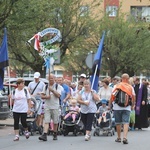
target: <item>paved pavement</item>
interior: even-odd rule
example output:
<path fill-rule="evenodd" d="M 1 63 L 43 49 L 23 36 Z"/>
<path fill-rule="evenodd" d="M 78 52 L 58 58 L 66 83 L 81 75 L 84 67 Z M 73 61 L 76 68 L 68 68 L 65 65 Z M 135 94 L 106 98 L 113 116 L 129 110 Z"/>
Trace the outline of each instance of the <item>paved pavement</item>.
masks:
<path fill-rule="evenodd" d="M 0 126 L 13 126 L 13 118 L 9 118 L 5 120 L 0 120 Z"/>
<path fill-rule="evenodd" d="M 57 141 L 53 141 L 51 135 L 48 136 L 48 140 L 47 142 L 39 141 L 38 139 L 39 135 L 35 134 L 34 136 L 29 136 L 31 137 L 27 140 L 24 136 L 20 136 L 20 140 L 18 142 L 14 142 L 13 139 L 14 138 L 13 127 L 1 127 L 0 130 L 0 146 L 0 150 L 20 150 L 34 149 L 39 150 L 43 149 L 68 150 L 75 150 L 79 149 L 90 150 L 101 150 L 99 149 L 108 150 L 135 150 L 141 150 L 139 149 L 145 150 L 149 150 L 149 145 L 150 147 L 149 140 L 150 130 L 148 129 L 144 129 L 141 131 L 137 131 L 129 132 L 128 136 L 129 144 L 125 145 L 121 143 L 116 143 L 114 140 L 116 139 L 116 135 L 114 136 L 92 136 L 90 141 L 84 141 L 84 135 L 81 135 L 75 136 L 71 133 L 67 136 L 59 135 Z M 1 134 L 3 132 L 4 132 L 2 135 Z"/>

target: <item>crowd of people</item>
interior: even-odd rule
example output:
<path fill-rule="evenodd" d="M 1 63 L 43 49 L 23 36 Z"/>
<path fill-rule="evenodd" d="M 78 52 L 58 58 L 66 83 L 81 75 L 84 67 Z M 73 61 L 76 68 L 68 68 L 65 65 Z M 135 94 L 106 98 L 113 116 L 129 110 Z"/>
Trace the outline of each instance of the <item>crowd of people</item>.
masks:
<path fill-rule="evenodd" d="M 125 73 L 120 77 L 117 76 L 112 79 L 109 77 L 104 78 L 103 80 L 99 81 L 99 89 L 100 90 L 96 91 L 92 89 L 90 80 L 86 77 L 85 73 L 80 75 L 78 83 L 72 83 L 68 80 L 61 77 L 55 77 L 54 73 L 47 76 L 49 84 L 47 85 L 40 80 L 40 73 L 35 71 L 34 77 L 34 81 L 29 83 L 28 87 L 24 87 L 24 80 L 20 78 L 17 81 L 17 89 L 11 93 L 11 97 L 13 101 L 13 108 L 14 126 L 15 136 L 14 141 L 19 141 L 19 119 L 21 119 L 21 123 L 25 131 L 25 135 L 28 140 L 30 134 L 28 130 L 26 121 L 27 119 L 27 115 L 31 113 L 32 99 L 40 103 L 40 107 L 37 113 L 37 117 L 36 124 L 39 129 L 42 128 L 44 133 L 39 137 L 39 140 L 46 141 L 50 123 L 53 122 L 53 140 L 58 140 L 57 132 L 59 120 L 60 108 L 61 106 L 61 114 L 65 120 L 70 115 L 75 123 L 76 114 L 80 112 L 85 131 L 85 140 L 89 141 L 91 137 L 92 125 L 95 113 L 100 113 L 98 120 L 98 123 L 100 123 L 102 119 L 102 113 L 107 110 L 113 110 L 114 114 L 115 121 L 117 134 L 117 138 L 114 142 L 123 142 L 124 144 L 128 144 L 127 134 L 130 127 L 132 131 L 136 129 L 141 130 L 144 128 L 148 128 L 149 124 L 148 123 L 149 112 L 150 90 L 149 82 L 146 80 L 139 81 L 141 80 L 137 77 L 129 77 L 129 75 Z M 120 98 L 119 95 L 122 90 L 124 95 L 125 92 L 126 99 L 132 102 L 125 105 L 126 106 L 121 106 L 119 102 Z M 73 106 L 69 109 L 71 110 L 67 115 L 66 112 L 70 103 Z M 123 125 L 123 140 L 121 137 L 121 129 Z M 78 108 L 77 103 L 79 106 Z"/>

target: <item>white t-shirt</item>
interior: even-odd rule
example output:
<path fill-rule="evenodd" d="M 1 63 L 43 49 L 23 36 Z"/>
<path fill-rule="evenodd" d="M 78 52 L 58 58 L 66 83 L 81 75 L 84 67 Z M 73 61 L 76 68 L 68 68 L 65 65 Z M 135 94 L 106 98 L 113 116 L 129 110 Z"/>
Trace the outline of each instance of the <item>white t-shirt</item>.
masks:
<path fill-rule="evenodd" d="M 90 101 L 90 102 L 88 106 L 83 104 L 81 104 L 81 111 L 83 114 L 92 113 L 96 113 L 97 109 L 96 104 L 94 100 L 91 92 L 87 93 L 84 91 L 80 91 L 79 93 L 83 101 Z M 96 91 L 93 92 L 96 93 Z"/>
<path fill-rule="evenodd" d="M 100 97 L 101 101 L 103 99 L 110 100 L 112 92 L 112 90 L 113 88 L 108 86 L 107 88 L 101 87 L 98 93 Z"/>
<path fill-rule="evenodd" d="M 33 81 L 29 83 L 28 88 L 29 88 L 29 90 L 30 90 L 31 94 L 34 89 L 36 87 L 36 88 L 32 95 L 37 95 L 37 93 L 39 93 L 43 91 L 43 89 L 45 87 L 45 83 L 43 81 L 39 81 L 40 83 L 39 84 L 34 81 Z M 36 85 L 38 86 L 36 87 Z M 38 85 L 37 84 L 38 84 Z"/>
<path fill-rule="evenodd" d="M 28 90 L 29 89 L 26 89 L 27 93 L 27 96 L 24 90 L 24 87 L 22 90 L 18 90 L 18 89 L 19 88 L 15 89 L 15 93 L 14 95 L 12 91 L 12 98 L 14 101 L 13 110 L 11 111 L 21 113 L 27 113 L 28 109 L 28 104 L 27 100 L 31 98 L 30 94 Z"/>
<path fill-rule="evenodd" d="M 113 103 L 113 110 L 127 110 L 131 111 L 131 106 L 130 105 L 126 107 L 121 107 L 117 104 L 114 102 Z M 135 95 L 135 92 L 133 86 L 132 88 L 132 95 L 136 96 Z"/>

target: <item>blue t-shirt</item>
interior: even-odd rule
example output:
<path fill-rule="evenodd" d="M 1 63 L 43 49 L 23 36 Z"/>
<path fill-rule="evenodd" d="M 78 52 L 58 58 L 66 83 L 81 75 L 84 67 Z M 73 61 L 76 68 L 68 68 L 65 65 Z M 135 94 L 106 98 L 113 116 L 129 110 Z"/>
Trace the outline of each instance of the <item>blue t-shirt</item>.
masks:
<path fill-rule="evenodd" d="M 70 94 L 70 90 L 68 85 L 64 84 L 60 85 L 64 88 L 63 89 L 61 92 L 61 98 L 60 96 L 61 102 L 61 106 L 63 103 L 63 101 L 66 97 L 69 92 Z"/>

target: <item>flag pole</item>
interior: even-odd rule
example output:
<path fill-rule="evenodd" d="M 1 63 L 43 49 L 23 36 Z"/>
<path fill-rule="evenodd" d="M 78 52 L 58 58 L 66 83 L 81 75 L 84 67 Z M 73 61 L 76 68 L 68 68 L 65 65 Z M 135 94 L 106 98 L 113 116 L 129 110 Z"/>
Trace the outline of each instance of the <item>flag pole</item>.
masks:
<path fill-rule="evenodd" d="M 10 110 L 12 110 L 12 105 L 11 92 L 10 79 L 10 67 L 8 65 L 7 69 L 8 73 L 8 77 L 9 81 L 8 79 L 9 84 L 8 89 L 9 87 L 9 93 L 8 97 L 10 100 Z"/>
<path fill-rule="evenodd" d="M 95 79 L 97 70 L 98 68 L 98 64 L 97 64 L 95 69 L 94 76 L 92 82 L 91 89 L 93 89 Z"/>

